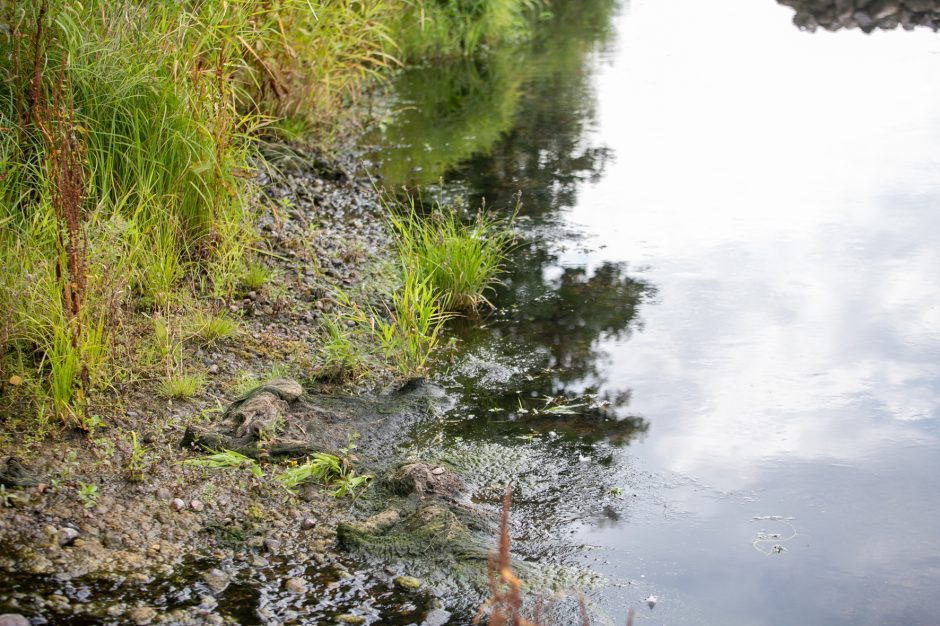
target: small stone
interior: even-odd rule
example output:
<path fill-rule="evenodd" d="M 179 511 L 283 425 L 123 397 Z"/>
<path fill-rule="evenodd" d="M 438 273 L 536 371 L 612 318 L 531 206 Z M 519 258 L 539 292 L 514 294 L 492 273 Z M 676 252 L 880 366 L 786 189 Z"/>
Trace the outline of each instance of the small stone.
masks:
<path fill-rule="evenodd" d="M 144 606 L 142 607 L 138 607 L 129 612 L 128 616 L 136 625 L 143 626 L 150 623 L 156 615 L 156 610 L 151 607 Z"/>
<path fill-rule="evenodd" d="M 445 471 L 443 467 L 436 467 L 430 472 L 434 475 L 440 475 L 444 473 Z"/>
<path fill-rule="evenodd" d="M 302 529 L 307 530 L 311 530 L 317 526 L 317 521 L 312 518 L 307 518 L 303 519 L 302 525 Z"/>
<path fill-rule="evenodd" d="M 229 576 L 219 569 L 213 568 L 206 572 L 202 578 L 207 585 L 215 594 L 219 594 L 227 588 L 230 582 Z"/>
<path fill-rule="evenodd" d="M 140 415 L 137 411 L 129 410 L 128 409 L 125 413 L 127 417 L 134 419 L 134 418 L 138 418 Z"/>
<path fill-rule="evenodd" d="M 193 511 L 200 512 L 204 509 L 203 503 L 197 499 L 195 499 L 190 502 L 190 507 Z"/>
<path fill-rule="evenodd" d="M 124 606 L 119 604 L 115 604 L 107 608 L 106 613 L 109 617 L 113 617 L 114 618 L 118 617 L 124 613 Z"/>
<path fill-rule="evenodd" d="M 658 597 L 654 595 L 651 595 L 647 597 L 645 601 L 650 609 L 652 610 L 656 605 L 658 601 Z"/>
<path fill-rule="evenodd" d="M 408 576 L 400 575 L 393 579 L 394 584 L 401 589 L 408 590 L 414 590 L 420 588 L 422 582 L 416 578 Z"/>
<path fill-rule="evenodd" d="M 8 613 L 0 615 L 0 626 L 31 626 L 29 620 L 21 614 Z"/>
<path fill-rule="evenodd" d="M 218 605 L 218 601 L 212 596 L 207 594 L 203 594 L 199 596 L 200 601 L 199 608 L 200 608 L 206 611 L 211 611 L 215 609 Z"/>
<path fill-rule="evenodd" d="M 440 608 L 434 608 L 426 614 L 424 620 L 421 624 L 421 626 L 442 626 L 450 621 L 451 615 L 449 612 Z"/>
<path fill-rule="evenodd" d="M 156 495 L 157 499 L 162 500 L 169 500 L 172 496 L 171 492 L 165 487 L 161 487 L 156 490 Z"/>
<path fill-rule="evenodd" d="M 176 498 L 171 501 L 171 507 L 177 511 L 181 511 L 186 507 L 186 503 L 180 498 Z"/>
<path fill-rule="evenodd" d="M 208 373 L 213 375 L 218 373 L 219 372 L 219 368 L 218 364 L 214 363 L 207 368 Z"/>
<path fill-rule="evenodd" d="M 252 555 L 249 561 L 252 566 L 258 568 L 266 567 L 270 565 L 270 562 L 265 558 L 256 554 Z"/>
<path fill-rule="evenodd" d="M 272 553 L 276 553 L 282 543 L 278 540 L 270 537 L 264 539 L 263 545 L 265 546 L 266 550 Z"/>
<path fill-rule="evenodd" d="M 58 530 L 57 539 L 58 544 L 63 547 L 70 545 L 80 534 L 76 529 L 68 527 L 63 527 Z"/>
<path fill-rule="evenodd" d="M 366 622 L 365 617 L 357 615 L 349 614 L 342 614 L 336 618 L 338 622 L 346 624 L 362 624 Z"/>
<path fill-rule="evenodd" d="M 288 579 L 285 583 L 285 587 L 289 592 L 296 593 L 300 594 L 306 592 L 307 588 L 306 582 L 301 578 L 296 577 Z"/>

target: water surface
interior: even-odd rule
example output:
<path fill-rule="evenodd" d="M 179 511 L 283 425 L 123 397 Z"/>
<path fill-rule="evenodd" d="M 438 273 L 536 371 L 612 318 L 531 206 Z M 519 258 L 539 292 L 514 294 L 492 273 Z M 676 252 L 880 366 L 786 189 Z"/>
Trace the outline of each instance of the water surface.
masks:
<path fill-rule="evenodd" d="M 559 17 L 529 49 L 497 51 L 489 62 L 427 68 L 406 73 L 397 84 L 402 113 L 387 127 L 386 181 L 426 185 L 439 179 L 505 211 L 522 190 L 524 244 L 514 256 L 506 286 L 496 295 L 502 314 L 462 333 L 465 359 L 448 374 L 463 400 L 448 423 L 416 433 L 415 448 L 444 449 L 443 456 L 471 471 L 481 506 L 497 506 L 501 480 L 516 479 L 514 546 L 521 559 L 588 568 L 603 578 L 588 594 L 596 611 L 617 619 L 636 606 L 650 624 L 933 624 L 940 618 L 940 444 L 940 80 L 940 39 L 931 32 L 805 33 L 791 25 L 792 11 L 767 0 L 636 0 L 627 4 L 594 1 L 555 4 Z M 660 600 L 651 612 L 642 601 L 652 593 Z"/>

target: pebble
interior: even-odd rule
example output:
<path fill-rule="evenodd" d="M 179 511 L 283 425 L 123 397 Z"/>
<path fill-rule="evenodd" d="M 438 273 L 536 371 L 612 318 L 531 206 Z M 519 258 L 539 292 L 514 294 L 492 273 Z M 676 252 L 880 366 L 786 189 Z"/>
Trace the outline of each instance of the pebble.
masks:
<path fill-rule="evenodd" d="M 78 530 L 68 527 L 63 527 L 58 530 L 57 539 L 58 544 L 63 547 L 70 545 L 80 534 Z"/>
<path fill-rule="evenodd" d="M 285 588 L 289 591 L 293 593 L 302 593 L 306 592 L 307 588 L 306 582 L 301 578 L 296 577 L 288 579 L 285 583 Z"/>
<path fill-rule="evenodd" d="M 440 475 L 444 473 L 445 471 L 443 467 L 436 467 L 430 472 L 434 475 Z"/>
<path fill-rule="evenodd" d="M 208 373 L 213 375 L 218 373 L 219 372 L 219 368 L 218 364 L 214 363 L 208 367 Z"/>
<path fill-rule="evenodd" d="M 180 498 L 176 498 L 171 501 L 171 506 L 177 511 L 181 511 L 186 507 L 186 503 Z"/>
<path fill-rule="evenodd" d="M 156 610 L 151 607 L 144 606 L 142 607 L 138 607 L 129 612 L 128 617 L 136 624 L 142 626 L 150 623 L 156 615 Z"/>
<path fill-rule="evenodd" d="M 200 512 L 205 508 L 202 502 L 196 499 L 195 499 L 190 502 L 190 507 L 193 511 Z"/>
<path fill-rule="evenodd" d="M 0 626 L 31 626 L 29 620 L 21 614 L 8 613 L 0 615 Z"/>
<path fill-rule="evenodd" d="M 206 584 L 214 593 L 219 594 L 227 588 L 230 582 L 229 576 L 219 569 L 213 568 L 208 571 L 204 574 L 203 579 Z"/>
<path fill-rule="evenodd" d="M 401 589 L 408 590 L 413 590 L 417 589 L 422 585 L 421 581 L 416 578 L 408 576 L 400 575 L 393 579 L 394 584 Z"/>
<path fill-rule="evenodd" d="M 278 540 L 270 537 L 264 540 L 264 545 L 267 550 L 272 553 L 276 553 L 282 543 Z"/>
<path fill-rule="evenodd" d="M 125 413 L 127 417 L 132 418 L 138 418 L 140 415 L 137 411 L 129 410 L 128 409 Z"/>
<path fill-rule="evenodd" d="M 302 529 L 307 530 L 314 529 L 317 525 L 317 521 L 312 518 L 307 518 L 303 519 L 302 525 Z"/>
<path fill-rule="evenodd" d="M 362 624 L 366 622 L 365 617 L 359 615 L 347 614 L 343 614 L 336 617 L 337 621 L 346 624 Z"/>
<path fill-rule="evenodd" d="M 156 495 L 157 499 L 162 500 L 169 500 L 172 496 L 171 492 L 166 487 L 161 487 L 156 490 Z"/>
<path fill-rule="evenodd" d="M 421 626 L 442 626 L 448 623 L 452 614 L 445 610 L 439 608 L 435 608 L 428 612 L 425 616 L 424 620 L 421 624 Z"/>
<path fill-rule="evenodd" d="M 260 568 L 266 567 L 270 565 L 270 562 L 265 558 L 259 555 L 252 555 L 250 559 L 250 563 L 253 567 Z"/>

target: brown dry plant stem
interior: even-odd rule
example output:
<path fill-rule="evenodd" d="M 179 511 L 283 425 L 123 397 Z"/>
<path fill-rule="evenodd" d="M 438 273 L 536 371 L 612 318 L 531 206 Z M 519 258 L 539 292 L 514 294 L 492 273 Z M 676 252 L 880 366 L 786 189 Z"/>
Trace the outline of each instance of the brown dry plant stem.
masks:
<path fill-rule="evenodd" d="M 508 484 L 504 495 L 500 526 L 500 541 L 497 555 L 491 554 L 488 560 L 488 569 L 490 597 L 480 608 L 473 621 L 474 624 L 479 624 L 485 612 L 489 609 L 489 626 L 536 626 L 536 623 L 528 621 L 521 615 L 522 605 L 521 582 L 511 571 L 510 552 L 509 518 L 512 496 L 512 486 Z"/>
<path fill-rule="evenodd" d="M 69 328 L 70 341 L 77 354 L 81 354 L 82 336 L 82 316 L 87 284 L 87 237 L 84 226 L 82 207 L 85 181 L 85 152 L 79 129 L 74 119 L 74 105 L 71 88 L 67 76 L 67 62 L 64 56 L 58 75 L 50 87 L 51 93 L 48 98 L 43 95 L 42 60 L 45 48 L 43 24 L 48 2 L 43 0 L 37 15 L 36 32 L 33 49 L 34 56 L 30 106 L 32 120 L 40 135 L 46 157 L 47 175 L 50 185 L 51 201 L 57 224 L 56 234 L 57 256 L 55 269 L 57 281 L 61 286 L 62 305 Z M 87 362 L 81 361 L 79 367 L 79 388 L 81 401 L 90 386 Z M 87 412 L 87 405 L 83 402 L 83 411 Z"/>

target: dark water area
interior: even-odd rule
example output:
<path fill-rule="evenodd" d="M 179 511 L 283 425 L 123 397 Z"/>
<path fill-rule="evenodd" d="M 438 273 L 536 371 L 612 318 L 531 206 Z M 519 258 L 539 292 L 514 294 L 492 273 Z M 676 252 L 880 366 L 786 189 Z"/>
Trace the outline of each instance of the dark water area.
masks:
<path fill-rule="evenodd" d="M 637 608 L 644 624 L 934 624 L 940 621 L 940 444 L 940 210 L 940 40 L 929 30 L 804 32 L 793 26 L 794 10 L 773 2 L 676 0 L 616 2 L 555 3 L 557 15 L 531 48 L 497 51 L 490 60 L 406 71 L 397 83 L 398 115 L 385 127 L 381 170 L 387 185 L 453 190 L 507 213 L 522 191 L 521 245 L 494 300 L 501 310 L 482 325 L 460 325 L 461 359 L 439 371 L 461 400 L 447 420 L 414 433 L 414 455 L 438 453 L 471 478 L 476 503 L 496 510 L 504 481 L 514 480 L 513 547 L 519 562 L 555 564 L 559 582 L 584 589 L 597 623 L 622 622 L 629 608 Z"/>

